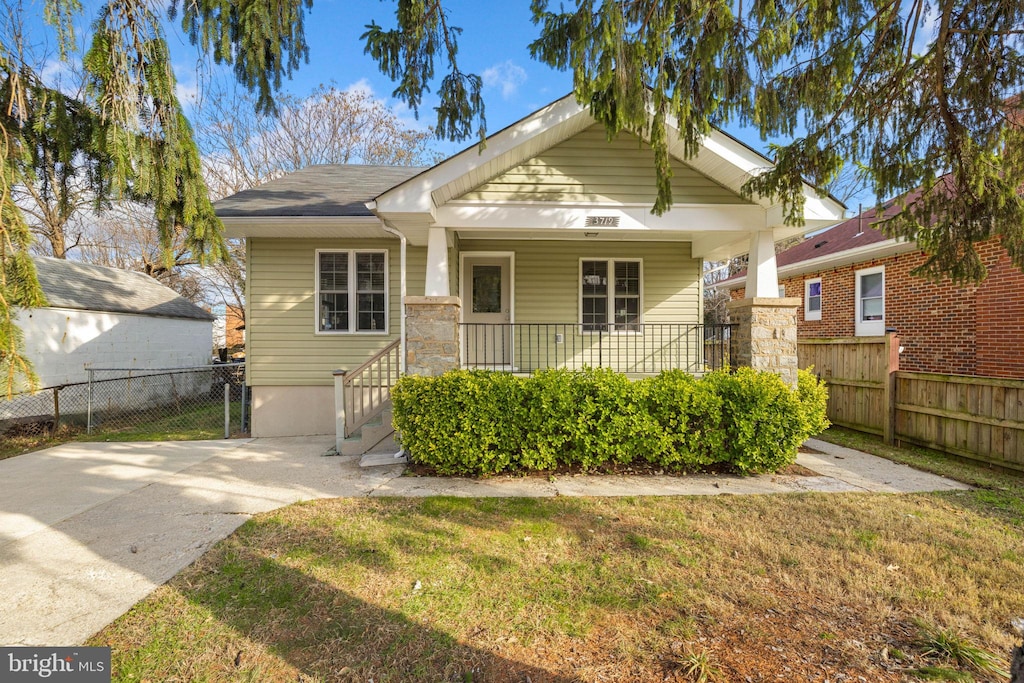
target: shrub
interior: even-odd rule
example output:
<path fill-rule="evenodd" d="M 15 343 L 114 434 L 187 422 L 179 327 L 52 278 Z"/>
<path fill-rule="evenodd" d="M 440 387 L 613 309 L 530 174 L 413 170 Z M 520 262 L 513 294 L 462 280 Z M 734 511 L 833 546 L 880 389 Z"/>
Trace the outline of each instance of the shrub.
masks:
<path fill-rule="evenodd" d="M 826 383 L 815 376 L 812 371 L 813 367 L 798 371 L 798 398 L 801 404 L 801 414 L 804 420 L 804 429 L 809 437 L 820 433 L 827 429 L 831 424 L 827 417 L 827 409 L 828 395 Z"/>
<path fill-rule="evenodd" d="M 698 380 L 681 371 L 666 371 L 658 376 L 633 382 L 623 375 L 606 369 L 542 370 L 528 378 L 484 371 L 453 371 L 439 377 L 403 377 L 393 390 L 394 422 L 413 461 L 433 467 L 438 473 L 449 475 L 488 475 L 510 470 L 546 470 L 569 464 L 587 471 L 608 464 L 644 462 L 680 472 L 721 465 L 743 474 L 775 471 L 795 460 L 798 444 L 827 426 L 825 386 L 810 373 L 801 370 L 797 391 L 791 389 L 776 375 L 743 368 L 733 374 L 720 370 Z"/>
<path fill-rule="evenodd" d="M 516 457 L 522 442 L 523 391 L 520 379 L 504 373 L 459 370 L 430 378 L 407 376 L 400 378 L 392 390 L 395 428 L 400 432 L 403 447 L 444 475 L 488 475 L 519 467 Z"/>
<path fill-rule="evenodd" d="M 742 475 L 777 470 L 795 461 L 797 447 L 805 439 L 804 422 L 800 414 L 802 407 L 795 393 L 775 373 L 759 372 L 749 368 L 740 368 L 734 373 L 716 371 L 705 376 L 703 381 L 711 385 L 722 401 L 722 417 L 714 440 L 722 440 L 717 452 L 706 451 L 703 457 L 726 463 Z"/>

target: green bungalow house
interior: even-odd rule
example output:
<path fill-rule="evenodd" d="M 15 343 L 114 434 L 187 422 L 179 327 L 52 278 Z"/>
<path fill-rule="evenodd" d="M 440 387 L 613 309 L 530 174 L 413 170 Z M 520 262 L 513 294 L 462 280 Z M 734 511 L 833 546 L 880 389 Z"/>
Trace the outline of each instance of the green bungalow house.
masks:
<path fill-rule="evenodd" d="M 746 300 L 734 303 L 733 361 L 768 368 L 795 378 L 795 317 L 799 299 L 779 299 L 773 242 L 842 220 L 843 205 L 806 187 L 805 226 L 785 226 L 781 205 L 765 198 L 741 199 L 741 184 L 770 165 L 770 161 L 724 133 L 714 130 L 696 156 L 684 162 L 681 141 L 673 152 L 673 208 L 660 217 L 649 212 L 655 197 L 653 152 L 639 138 L 625 133 L 609 142 L 602 126 L 571 96 L 566 96 L 469 148 L 429 168 L 334 165 L 310 167 L 216 202 L 228 236 L 247 238 L 246 328 L 247 380 L 253 391 L 253 436 L 335 434 L 341 451 L 358 452 L 374 444 L 350 438 L 386 407 L 388 389 L 401 372 L 434 374 L 459 365 L 525 373 L 544 366 L 607 366 L 636 375 L 676 366 L 698 373 L 714 364 L 707 339 L 721 339 L 721 332 L 702 329 L 702 261 L 751 252 Z M 777 348 L 792 337 L 791 352 Z M 777 330 L 752 330 L 761 324 Z"/>

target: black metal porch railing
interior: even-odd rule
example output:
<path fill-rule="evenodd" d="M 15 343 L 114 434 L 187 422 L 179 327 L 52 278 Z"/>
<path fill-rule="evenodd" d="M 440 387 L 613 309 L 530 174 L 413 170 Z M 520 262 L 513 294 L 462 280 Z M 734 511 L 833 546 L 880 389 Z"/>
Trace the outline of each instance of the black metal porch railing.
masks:
<path fill-rule="evenodd" d="M 587 331 L 578 323 L 461 323 L 460 327 L 462 335 L 464 367 L 526 373 L 543 368 L 579 369 L 585 366 L 609 368 L 627 374 L 655 374 L 674 368 L 697 374 L 728 367 L 733 357 L 731 325 L 699 325 L 676 323 L 631 324 L 628 330 L 619 330 L 610 325 Z"/>

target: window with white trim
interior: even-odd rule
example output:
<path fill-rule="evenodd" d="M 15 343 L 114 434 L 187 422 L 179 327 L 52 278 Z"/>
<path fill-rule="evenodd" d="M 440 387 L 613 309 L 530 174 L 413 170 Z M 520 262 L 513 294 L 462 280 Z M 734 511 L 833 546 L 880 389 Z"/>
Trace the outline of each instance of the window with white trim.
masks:
<path fill-rule="evenodd" d="M 810 321 L 819 321 L 822 317 L 822 283 L 821 278 L 812 278 L 804 281 L 805 286 L 804 299 L 804 319 Z"/>
<path fill-rule="evenodd" d="M 580 259 L 580 323 L 584 332 L 607 331 L 639 331 L 642 320 L 641 310 L 642 292 L 642 264 L 641 260 L 595 259 Z"/>
<path fill-rule="evenodd" d="M 386 251 L 339 251 L 317 250 L 316 255 L 317 272 L 316 276 L 317 332 L 332 333 L 388 333 L 387 316 L 388 301 L 387 292 L 388 272 Z"/>
<path fill-rule="evenodd" d="M 855 335 L 860 336 L 879 336 L 884 334 L 885 326 L 885 289 L 884 266 L 879 266 L 855 271 Z"/>

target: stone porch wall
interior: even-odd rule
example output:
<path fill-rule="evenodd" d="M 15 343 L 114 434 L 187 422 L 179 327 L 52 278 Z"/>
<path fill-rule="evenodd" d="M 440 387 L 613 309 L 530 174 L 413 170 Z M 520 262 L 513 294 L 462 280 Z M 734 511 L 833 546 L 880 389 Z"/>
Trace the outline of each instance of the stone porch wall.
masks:
<path fill-rule="evenodd" d="M 419 297 L 407 296 L 405 300 L 407 349 L 406 370 L 410 375 L 435 376 L 460 367 L 460 356 L 459 323 L 461 307 L 461 298 L 449 296 L 431 296 Z"/>
<path fill-rule="evenodd" d="M 797 310 L 802 304 L 801 298 L 754 298 L 729 301 L 727 305 L 731 322 L 736 324 L 733 333 L 733 348 L 736 355 L 733 364 L 737 366 L 746 366 L 779 374 L 787 384 L 795 388 L 797 384 Z"/>

